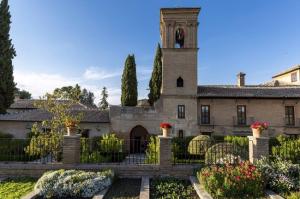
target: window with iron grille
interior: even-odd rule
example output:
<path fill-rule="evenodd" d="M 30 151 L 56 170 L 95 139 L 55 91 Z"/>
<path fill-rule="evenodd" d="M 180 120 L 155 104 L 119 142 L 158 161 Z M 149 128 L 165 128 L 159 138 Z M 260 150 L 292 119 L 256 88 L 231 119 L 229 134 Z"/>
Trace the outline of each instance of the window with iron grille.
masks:
<path fill-rule="evenodd" d="M 245 125 L 247 124 L 246 117 L 246 106 L 244 105 L 238 105 L 237 108 L 237 125 Z"/>
<path fill-rule="evenodd" d="M 208 105 L 201 105 L 201 124 L 210 124 L 210 106 Z"/>
<path fill-rule="evenodd" d="M 295 72 L 291 74 L 291 82 L 297 82 L 297 72 Z"/>
<path fill-rule="evenodd" d="M 185 117 L 185 106 L 183 105 L 178 105 L 178 118 L 180 119 L 184 119 Z"/>
<path fill-rule="evenodd" d="M 179 130 L 178 132 L 178 136 L 179 138 L 183 138 L 184 136 L 184 131 L 183 130 Z"/>
<path fill-rule="evenodd" d="M 286 125 L 293 126 L 295 125 L 294 108 L 294 106 L 286 106 L 285 109 L 285 121 Z"/>

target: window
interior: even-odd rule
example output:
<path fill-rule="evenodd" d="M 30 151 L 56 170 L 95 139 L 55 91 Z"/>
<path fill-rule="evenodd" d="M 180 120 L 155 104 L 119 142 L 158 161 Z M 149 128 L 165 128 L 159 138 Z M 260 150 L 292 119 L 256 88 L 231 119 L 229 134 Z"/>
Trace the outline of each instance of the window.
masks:
<path fill-rule="evenodd" d="M 183 105 L 178 105 L 178 119 L 184 119 L 185 117 L 185 106 Z"/>
<path fill-rule="evenodd" d="M 291 74 L 291 82 L 297 82 L 297 72 L 295 72 Z"/>
<path fill-rule="evenodd" d="M 177 80 L 177 87 L 183 87 L 184 86 L 184 82 L 182 78 L 180 76 Z"/>
<path fill-rule="evenodd" d="M 237 124 L 240 125 L 245 125 L 247 124 L 246 117 L 246 106 L 244 105 L 238 105 L 237 108 Z"/>
<path fill-rule="evenodd" d="M 201 124 L 210 124 L 210 106 L 208 105 L 201 105 Z"/>
<path fill-rule="evenodd" d="M 183 138 L 184 137 L 184 133 L 183 130 L 179 130 L 178 132 L 178 136 L 179 138 Z"/>
<path fill-rule="evenodd" d="M 87 129 L 84 129 L 80 131 L 81 137 L 85 138 L 89 138 L 89 131 L 91 130 Z"/>
<path fill-rule="evenodd" d="M 294 108 L 294 106 L 286 106 L 285 109 L 285 121 L 286 125 L 293 126 L 295 125 Z"/>
<path fill-rule="evenodd" d="M 175 33 L 175 48 L 183 48 L 184 46 L 184 30 L 182 28 L 178 28 Z"/>

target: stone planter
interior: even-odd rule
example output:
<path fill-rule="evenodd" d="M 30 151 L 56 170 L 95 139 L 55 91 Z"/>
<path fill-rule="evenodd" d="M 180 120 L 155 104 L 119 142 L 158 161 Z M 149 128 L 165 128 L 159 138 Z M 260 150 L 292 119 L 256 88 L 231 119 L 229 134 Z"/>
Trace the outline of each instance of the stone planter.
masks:
<path fill-rule="evenodd" d="M 170 135 L 170 128 L 162 128 L 163 133 L 163 137 L 169 137 Z"/>
<path fill-rule="evenodd" d="M 68 136 L 72 136 L 76 135 L 77 132 L 77 128 L 74 126 L 69 126 L 71 127 L 67 127 L 67 134 Z"/>

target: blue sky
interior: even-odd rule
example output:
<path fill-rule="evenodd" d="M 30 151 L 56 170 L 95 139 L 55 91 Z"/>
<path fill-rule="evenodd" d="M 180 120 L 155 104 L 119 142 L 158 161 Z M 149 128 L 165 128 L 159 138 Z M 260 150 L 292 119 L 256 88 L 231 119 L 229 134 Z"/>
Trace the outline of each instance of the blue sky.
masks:
<path fill-rule="evenodd" d="M 119 104 L 120 98 L 121 75 L 125 59 L 129 53 L 135 53 L 137 67 L 139 98 L 146 98 L 148 83 L 151 73 L 156 44 L 160 42 L 159 27 L 159 8 L 164 7 L 202 7 L 199 20 L 198 84 L 236 84 L 236 74 L 241 71 L 246 73 L 246 83 L 255 84 L 268 81 L 273 74 L 300 63 L 300 0 L 173 0 L 87 0 L 10 0 L 12 18 L 11 35 L 18 55 L 14 60 L 15 79 L 19 87 L 29 90 L 35 98 L 59 86 L 79 84 L 93 91 L 99 99 L 101 88 L 104 86 L 108 87 L 110 104 Z"/>

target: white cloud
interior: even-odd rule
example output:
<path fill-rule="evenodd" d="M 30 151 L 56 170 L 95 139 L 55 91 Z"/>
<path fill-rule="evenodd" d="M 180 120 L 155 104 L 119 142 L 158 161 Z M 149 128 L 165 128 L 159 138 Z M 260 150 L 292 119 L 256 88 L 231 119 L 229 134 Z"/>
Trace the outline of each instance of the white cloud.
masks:
<path fill-rule="evenodd" d="M 105 71 L 98 67 L 89 67 L 84 73 L 84 75 L 83 75 L 85 79 L 90 80 L 100 80 L 109 78 L 116 77 L 121 75 L 121 72 L 117 71 L 119 72 L 109 72 Z"/>
<path fill-rule="evenodd" d="M 84 78 L 80 77 L 70 77 L 60 74 L 50 74 L 35 72 L 30 72 L 15 70 L 14 73 L 15 82 L 17 83 L 17 88 L 24 89 L 32 93 L 34 99 L 44 95 L 46 92 L 50 92 L 59 87 L 78 84 L 83 88 L 85 88 L 93 92 L 96 98 L 94 103 L 98 103 L 100 99 L 102 89 L 104 85 L 99 84 L 99 87 L 93 84 L 89 84 Z M 120 104 L 120 99 L 121 89 L 113 87 L 109 87 L 107 88 L 109 96 L 108 100 L 110 104 L 116 105 Z"/>

